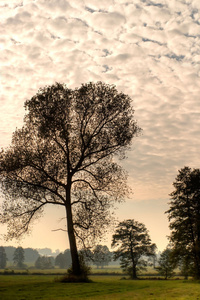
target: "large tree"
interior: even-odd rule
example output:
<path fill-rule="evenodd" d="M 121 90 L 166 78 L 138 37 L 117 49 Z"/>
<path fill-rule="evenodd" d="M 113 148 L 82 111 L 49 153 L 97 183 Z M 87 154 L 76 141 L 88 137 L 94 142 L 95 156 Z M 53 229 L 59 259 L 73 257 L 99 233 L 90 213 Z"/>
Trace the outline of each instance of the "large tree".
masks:
<path fill-rule="evenodd" d="M 156 245 L 152 243 L 150 237 L 146 228 L 144 224 L 136 221 L 132 219 L 130 219 L 119 223 L 116 229 L 112 239 L 112 247 L 119 247 L 114 253 L 114 260 L 120 259 L 120 263 L 123 270 L 129 273 L 132 279 L 137 279 L 137 272 L 139 268 L 143 268 L 147 266 L 147 260 L 143 259 L 146 257 L 151 257 L 155 255 Z"/>
<path fill-rule="evenodd" d="M 170 205 L 170 209 L 167 211 L 170 224 L 171 233 L 170 238 L 174 253 L 178 260 L 180 259 L 182 264 L 190 264 L 192 259 L 193 265 L 194 275 L 200 279 L 200 169 L 192 169 L 188 167 L 183 167 L 179 172 L 173 184 L 175 190 L 170 194 L 171 198 L 169 205 Z"/>
<path fill-rule="evenodd" d="M 64 85 L 59 83 L 41 88 L 35 96 L 25 102 L 26 113 L 23 128 L 15 131 L 13 135 L 11 146 L 0 153 L 0 176 L 1 188 L 5 196 L 5 200 L 2 206 L 1 223 L 8 223 L 8 238 L 18 237 L 29 230 L 31 221 L 40 216 L 43 209 L 46 205 L 58 205 L 65 208 L 67 221 L 67 228 L 72 259 L 72 267 L 74 275 L 81 275 L 76 236 L 85 243 L 91 239 L 95 239 L 106 228 L 110 221 L 109 213 L 112 202 L 122 200 L 127 193 L 126 174 L 116 162 L 115 156 L 124 157 L 125 152 L 130 146 L 133 137 L 140 131 L 133 117 L 134 113 L 130 97 L 117 91 L 114 86 L 100 82 L 85 84 L 74 90 L 68 88 Z"/>

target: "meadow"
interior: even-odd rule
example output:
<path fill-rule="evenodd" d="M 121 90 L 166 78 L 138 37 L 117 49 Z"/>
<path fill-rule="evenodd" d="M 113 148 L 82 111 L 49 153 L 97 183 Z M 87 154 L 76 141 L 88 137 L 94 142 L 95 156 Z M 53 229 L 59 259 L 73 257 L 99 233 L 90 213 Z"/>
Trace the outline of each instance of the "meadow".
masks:
<path fill-rule="evenodd" d="M 121 275 L 110 276 L 100 275 L 91 275 L 90 277 L 92 281 L 91 283 L 62 283 L 57 280 L 61 277 L 60 276 L 50 275 L 0 275 L 0 300 L 9 300 L 13 299 L 18 300 L 32 300 L 39 299 L 54 300 L 77 299 L 83 299 L 92 300 L 96 299 L 119 300 L 127 299 L 142 300 L 153 300 L 157 299 L 164 300 L 180 300 L 187 299 L 196 300 L 200 299 L 200 282 L 189 280 L 155 280 L 143 279 L 135 281 L 127 279 L 122 279 Z"/>

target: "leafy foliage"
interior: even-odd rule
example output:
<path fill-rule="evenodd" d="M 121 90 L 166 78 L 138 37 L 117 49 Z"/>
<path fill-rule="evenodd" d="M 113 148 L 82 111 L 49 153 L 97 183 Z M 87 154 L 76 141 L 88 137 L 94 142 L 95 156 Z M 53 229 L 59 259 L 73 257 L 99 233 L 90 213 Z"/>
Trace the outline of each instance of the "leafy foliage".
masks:
<path fill-rule="evenodd" d="M 150 257 L 155 255 L 156 245 L 151 243 L 151 239 L 150 238 L 147 230 L 144 224 L 136 221 L 132 219 L 131 221 L 130 219 L 119 223 L 113 236 L 112 241 L 112 247 L 119 247 L 114 253 L 114 259 L 120 258 L 120 263 L 123 270 L 129 273 L 132 279 L 137 279 L 137 272 L 139 268 L 143 268 L 147 266 L 147 262 L 144 258 L 144 256 Z"/>
<path fill-rule="evenodd" d="M 0 152 L 0 177 L 1 189 L 5 196 L 5 200 L 2 206 L 1 223 L 8 223 L 8 238 L 21 237 L 24 233 L 28 232 L 33 221 L 41 216 L 43 210 L 46 205 L 58 205 L 63 207 L 66 212 L 68 233 L 74 273 L 79 274 L 80 268 L 77 246 L 77 240 L 81 242 L 85 247 L 94 242 L 105 232 L 112 220 L 110 209 L 115 201 L 122 201 L 128 193 L 128 188 L 126 182 L 127 176 L 123 169 L 114 161 L 114 154 L 123 159 L 125 152 L 129 147 L 133 137 L 138 134 L 140 130 L 133 118 L 133 111 L 130 97 L 122 93 L 118 93 L 115 87 L 99 82 L 85 84 L 74 90 L 68 89 L 65 85 L 57 83 L 40 89 L 37 94 L 25 102 L 25 107 L 28 112 L 24 119 L 24 127 L 14 132 L 11 147 Z"/>
<path fill-rule="evenodd" d="M 184 167 L 184 168 L 180 170 L 177 176 L 173 185 L 175 189 L 171 194 L 170 209 L 167 211 L 170 224 L 171 233 L 170 238 L 173 247 L 174 255 L 176 256 L 177 260 L 181 260 L 182 266 L 187 265 L 191 267 L 191 260 L 193 265 L 193 273 L 195 277 L 200 278 L 200 169 L 192 169 L 188 167 Z"/>
<path fill-rule="evenodd" d="M 91 281 L 88 277 L 88 276 L 90 273 L 91 269 L 88 265 L 86 259 L 85 261 L 85 256 L 84 256 L 82 251 L 80 251 L 79 254 L 80 267 L 80 271 L 79 278 L 77 278 L 74 274 L 72 266 L 67 270 L 67 275 L 63 278 L 62 282 L 77 282 L 77 279 L 80 282 L 91 282 Z"/>

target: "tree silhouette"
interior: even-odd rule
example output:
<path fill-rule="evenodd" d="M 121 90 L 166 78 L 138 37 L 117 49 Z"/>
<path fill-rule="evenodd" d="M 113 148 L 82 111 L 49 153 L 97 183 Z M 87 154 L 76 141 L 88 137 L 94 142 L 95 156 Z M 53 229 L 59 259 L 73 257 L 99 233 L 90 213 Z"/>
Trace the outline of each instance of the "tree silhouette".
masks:
<path fill-rule="evenodd" d="M 175 190 L 170 194 L 171 198 L 170 203 L 170 208 L 167 212 L 170 223 L 170 227 L 171 231 L 170 239 L 174 254 L 179 261 L 180 259 L 182 265 L 186 265 L 191 268 L 191 259 L 193 263 L 193 270 L 194 276 L 200 279 L 200 169 L 192 169 L 188 167 L 183 167 L 179 172 L 173 184 Z"/>
<path fill-rule="evenodd" d="M 155 255 L 156 245 L 152 243 L 145 225 L 134 220 L 126 220 L 119 223 L 112 238 L 112 247 L 119 247 L 114 253 L 114 259 L 116 260 L 120 258 L 120 263 L 124 271 L 128 272 L 132 279 L 137 279 L 137 272 L 139 268 L 143 268 L 147 265 L 147 261 L 143 259 L 145 255 L 151 257 Z"/>
<path fill-rule="evenodd" d="M 68 89 L 65 85 L 57 83 L 40 89 L 37 94 L 25 102 L 25 107 L 28 112 L 24 119 L 24 126 L 14 132 L 11 146 L 0 153 L 0 176 L 1 188 L 5 196 L 5 200 L 2 207 L 1 222 L 8 224 L 8 238 L 19 237 L 29 230 L 31 221 L 39 217 L 45 205 L 57 205 L 65 208 L 67 221 L 67 228 L 72 259 L 72 266 L 73 274 L 79 276 L 81 272 L 77 247 L 77 237 L 86 245 L 92 240 L 96 240 L 99 235 L 106 230 L 111 220 L 110 209 L 115 201 L 121 201 L 127 193 L 126 174 L 114 159 L 114 155 L 124 159 L 125 150 L 129 148 L 133 137 L 137 135 L 140 130 L 133 118 L 134 112 L 131 105 L 131 99 L 126 95 L 118 92 L 114 86 L 99 82 L 85 84 L 74 90 Z"/>

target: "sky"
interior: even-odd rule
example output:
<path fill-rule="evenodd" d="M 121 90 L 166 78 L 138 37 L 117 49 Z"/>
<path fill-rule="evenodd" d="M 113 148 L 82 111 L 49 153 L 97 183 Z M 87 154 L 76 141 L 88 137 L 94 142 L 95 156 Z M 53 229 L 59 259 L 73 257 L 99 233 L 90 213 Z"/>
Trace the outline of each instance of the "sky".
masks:
<path fill-rule="evenodd" d="M 1 86 L 0 105 L 0 148 L 9 146 L 13 132 L 23 124 L 25 100 L 30 99 L 40 88 L 57 82 L 66 83 L 69 88 L 79 87 L 82 83 L 102 81 L 116 86 L 119 92 L 123 92 L 132 98 L 135 111 L 135 118 L 142 129 L 142 134 L 133 140 L 131 150 L 127 152 L 127 159 L 120 162 L 129 175 L 129 182 L 134 194 L 122 204 L 118 205 L 116 216 L 119 220 L 134 219 L 145 224 L 153 242 L 157 244 L 158 249 L 162 251 L 168 245 L 169 223 L 165 212 L 169 207 L 169 195 L 173 190 L 172 184 L 179 170 L 185 166 L 200 168 L 200 98 L 200 0 L 75 0 L 71 1 L 61 0 L 1 0 L 0 5 L 0 58 L 0 82 Z M 6 232 L 6 226 L 1 227 L 0 240 L 1 245 L 20 245 L 24 247 L 41 248 L 46 247 L 63 250 L 69 247 L 66 233 L 53 230 L 66 226 L 63 222 L 64 212 L 59 209 L 49 207 L 43 217 L 34 225 L 31 235 L 20 241 L 5 242 L 2 234 Z M 111 233 L 103 243 L 110 247 Z"/>

